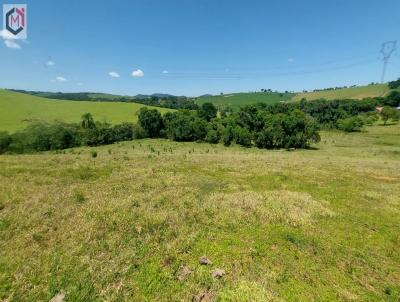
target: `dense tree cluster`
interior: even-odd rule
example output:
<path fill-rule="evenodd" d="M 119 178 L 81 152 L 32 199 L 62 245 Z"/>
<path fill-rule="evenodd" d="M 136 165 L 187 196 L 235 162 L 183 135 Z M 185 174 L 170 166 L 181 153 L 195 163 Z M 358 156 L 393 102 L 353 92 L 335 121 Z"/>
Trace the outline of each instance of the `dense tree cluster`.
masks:
<path fill-rule="evenodd" d="M 399 87 L 400 87 L 400 78 L 394 81 L 389 82 L 388 85 L 390 89 L 395 89 Z"/>
<path fill-rule="evenodd" d="M 148 124 L 148 120 L 156 116 L 156 113 L 151 110 L 143 109 L 139 115 L 139 124 L 143 129 L 145 133 L 153 133 L 153 124 L 163 125 L 163 129 L 158 128 L 159 137 L 166 137 L 172 140 L 179 141 L 203 141 L 211 143 L 217 143 L 221 141 L 227 146 L 234 143 L 248 147 L 253 145 L 263 148 L 306 148 L 310 143 L 319 141 L 318 126 L 313 119 L 297 109 L 287 111 L 287 112 L 275 114 L 269 112 L 260 106 L 247 106 L 242 108 L 237 112 L 231 114 L 223 118 L 217 117 L 217 111 L 213 105 L 209 103 L 204 103 L 198 111 L 181 110 L 176 112 L 165 113 L 164 117 L 158 116 L 156 121 Z M 148 134 L 147 137 L 155 137 Z"/>
<path fill-rule="evenodd" d="M 11 153 L 26 153 L 38 151 L 57 150 L 80 146 L 93 146 L 109 144 L 120 141 L 129 140 L 134 139 L 134 124 L 130 123 L 124 123 L 113 126 L 106 123 L 95 122 L 90 114 L 86 114 L 82 116 L 82 120 L 80 124 L 64 123 L 54 123 L 36 122 L 31 124 L 23 130 L 10 134 L 7 132 L 0 132 L 0 153 L 10 152 Z"/>

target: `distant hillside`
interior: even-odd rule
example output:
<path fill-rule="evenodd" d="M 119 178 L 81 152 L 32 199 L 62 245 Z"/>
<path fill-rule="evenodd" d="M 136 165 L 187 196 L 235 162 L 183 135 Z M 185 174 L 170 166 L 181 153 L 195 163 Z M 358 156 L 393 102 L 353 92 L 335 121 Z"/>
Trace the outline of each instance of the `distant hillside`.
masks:
<path fill-rule="evenodd" d="M 376 85 L 360 86 L 349 88 L 345 88 L 333 90 L 326 90 L 313 92 L 301 93 L 295 95 L 292 99 L 297 101 L 303 98 L 310 100 L 320 99 L 323 98 L 328 100 L 337 99 L 360 99 L 368 97 L 378 97 L 383 96 L 389 92 L 390 90 L 387 84 L 374 84 Z"/>
<path fill-rule="evenodd" d="M 30 95 L 6 90 L 0 90 L 0 131 L 6 130 L 11 132 L 25 127 L 31 121 L 37 120 L 50 121 L 56 120 L 68 122 L 78 122 L 82 114 L 89 112 L 93 115 L 96 120 L 101 121 L 105 121 L 114 124 L 128 121 L 133 122 L 137 120 L 137 111 L 145 105 L 134 103 L 110 102 L 102 102 L 84 101 L 74 102 L 70 101 L 49 99 Z M 171 109 L 155 108 L 164 114 Z"/>
<path fill-rule="evenodd" d="M 187 98 L 184 96 L 175 96 L 170 94 L 156 93 L 148 95 L 146 94 L 138 94 L 134 96 L 124 95 L 119 95 L 106 93 L 90 92 L 56 92 L 36 91 L 32 91 L 13 89 L 9 89 L 12 91 L 48 98 L 70 100 L 84 100 L 103 101 L 107 100 L 112 101 L 128 101 L 136 99 L 157 98 L 163 99 L 172 98 Z"/>
<path fill-rule="evenodd" d="M 288 101 L 295 95 L 291 93 L 265 92 L 253 92 L 251 93 L 237 93 L 227 94 L 215 96 L 204 96 L 195 100 L 196 104 L 202 104 L 208 102 L 210 102 L 217 106 L 231 106 L 234 108 L 238 108 L 245 105 L 259 103 L 273 104 L 274 103 Z"/>

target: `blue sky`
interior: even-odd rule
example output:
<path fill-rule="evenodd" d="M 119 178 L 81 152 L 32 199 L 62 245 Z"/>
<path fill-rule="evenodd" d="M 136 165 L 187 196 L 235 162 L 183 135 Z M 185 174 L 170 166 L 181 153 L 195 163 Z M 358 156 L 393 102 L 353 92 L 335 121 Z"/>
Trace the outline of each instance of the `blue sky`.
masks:
<path fill-rule="evenodd" d="M 298 91 L 308 89 L 367 83 L 380 80 L 382 65 L 379 52 L 381 43 L 388 40 L 400 40 L 400 0 L 317 0 L 243 1 L 207 0 L 77 1 L 65 0 L 8 1 L 0 3 L 28 3 L 28 41 L 14 41 L 20 48 L 0 38 L 0 87 L 33 90 L 60 91 L 96 91 L 123 94 L 154 93 L 159 92 L 193 96 L 209 93 L 253 91 L 263 88 Z M 400 76 L 400 51 L 396 51 L 390 62 L 386 79 L 391 80 Z"/>

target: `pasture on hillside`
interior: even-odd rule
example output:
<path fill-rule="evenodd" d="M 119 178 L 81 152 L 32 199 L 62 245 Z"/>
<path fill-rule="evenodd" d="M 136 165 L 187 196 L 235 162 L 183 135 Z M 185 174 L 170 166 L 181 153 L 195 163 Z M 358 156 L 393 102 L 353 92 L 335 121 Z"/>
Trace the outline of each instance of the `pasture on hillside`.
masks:
<path fill-rule="evenodd" d="M 0 90 L 0 131 L 14 131 L 22 129 L 31 122 L 39 120 L 51 122 L 55 120 L 66 122 L 79 122 L 81 117 L 85 113 L 90 112 L 96 120 L 113 124 L 125 122 L 134 122 L 138 119 L 136 113 L 145 105 L 134 103 L 110 102 L 76 101 L 54 100 L 6 90 Z M 160 112 L 163 113 L 174 110 L 156 107 Z"/>
<path fill-rule="evenodd" d="M 382 97 L 386 95 L 390 90 L 387 84 L 374 84 L 376 85 L 361 86 L 350 88 L 343 88 L 335 90 L 328 90 L 312 92 L 302 93 L 296 94 L 293 98 L 293 100 L 298 101 L 304 98 L 307 100 L 325 99 L 329 100 L 342 99 L 361 99 L 371 97 Z"/>
<path fill-rule="evenodd" d="M 245 105 L 252 104 L 261 103 L 272 104 L 280 102 L 288 101 L 292 98 L 294 94 L 290 93 L 266 92 L 252 92 L 248 93 L 236 93 L 213 96 L 201 97 L 196 99 L 196 103 L 201 105 L 202 104 L 209 102 L 213 103 L 216 107 L 225 106 L 230 106 L 235 109 Z"/>
<path fill-rule="evenodd" d="M 348 134 L 334 131 L 321 133 L 322 139 L 312 150 L 276 151 L 194 143 L 180 143 L 159 139 L 144 139 L 93 148 L 81 148 L 28 155 L 0 155 L 0 301 L 48 301 L 57 295 L 65 296 L 64 301 L 336 301 L 400 301 L 400 125 L 367 127 L 365 132 Z M 201 265 L 198 259 L 206 256 L 213 264 Z"/>

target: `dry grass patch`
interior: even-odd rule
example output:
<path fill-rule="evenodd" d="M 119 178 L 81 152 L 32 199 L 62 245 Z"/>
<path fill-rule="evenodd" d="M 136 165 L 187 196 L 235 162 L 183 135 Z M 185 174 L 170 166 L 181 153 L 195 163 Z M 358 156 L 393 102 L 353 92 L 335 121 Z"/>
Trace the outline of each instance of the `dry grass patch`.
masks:
<path fill-rule="evenodd" d="M 212 208 L 216 214 L 216 221 L 229 219 L 229 220 L 253 222 L 257 220 L 263 223 L 281 223 L 296 226 L 311 224 L 316 217 L 330 217 L 334 215 L 333 211 L 329 209 L 328 202 L 323 200 L 319 201 L 312 198 L 310 194 L 299 192 L 295 192 L 284 190 L 278 190 L 278 191 L 256 192 L 247 191 L 243 192 L 227 193 L 213 193 L 206 202 L 206 207 Z"/>

